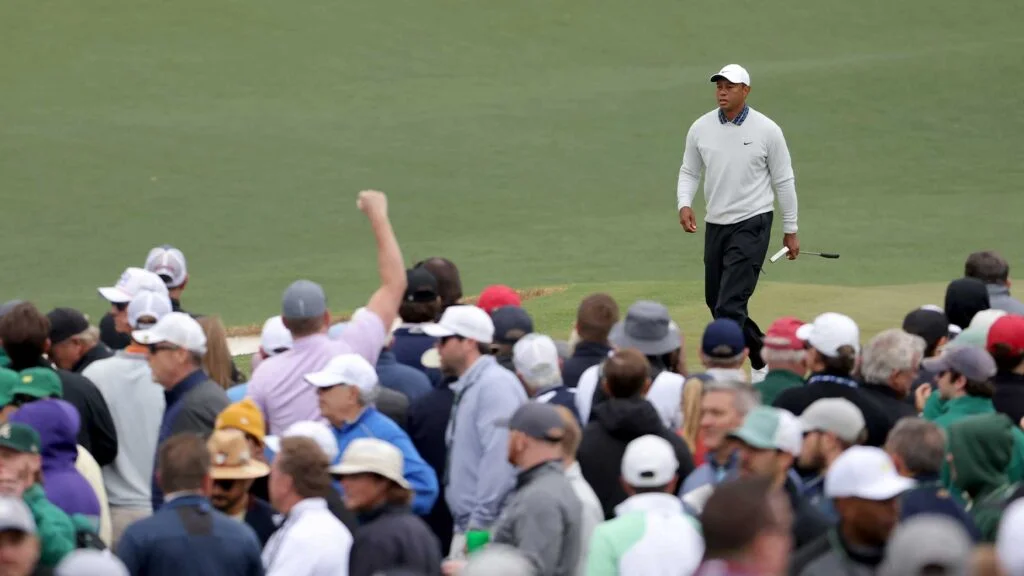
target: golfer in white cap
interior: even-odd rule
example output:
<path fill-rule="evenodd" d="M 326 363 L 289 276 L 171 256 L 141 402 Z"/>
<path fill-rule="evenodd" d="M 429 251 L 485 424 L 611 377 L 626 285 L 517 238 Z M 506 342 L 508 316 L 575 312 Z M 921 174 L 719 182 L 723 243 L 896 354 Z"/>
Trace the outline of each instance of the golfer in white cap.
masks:
<path fill-rule="evenodd" d="M 751 85 L 750 74 L 738 64 L 728 64 L 709 79 L 716 85 L 717 109 L 703 115 L 694 122 L 688 132 L 677 187 L 677 207 L 682 228 L 688 233 L 695 233 L 698 228 L 692 204 L 702 173 L 704 177 L 705 215 L 705 296 L 707 305 L 715 318 L 731 318 L 743 327 L 752 367 L 758 371 L 765 367 L 760 353 L 763 339 L 763 332 L 748 316 L 747 302 L 754 290 L 770 241 L 774 200 L 777 195 L 783 217 L 784 245 L 789 249 L 788 258 L 793 259 L 799 255 L 799 242 L 797 238 L 797 199 L 790 156 L 782 131 L 774 121 L 745 104 Z"/>

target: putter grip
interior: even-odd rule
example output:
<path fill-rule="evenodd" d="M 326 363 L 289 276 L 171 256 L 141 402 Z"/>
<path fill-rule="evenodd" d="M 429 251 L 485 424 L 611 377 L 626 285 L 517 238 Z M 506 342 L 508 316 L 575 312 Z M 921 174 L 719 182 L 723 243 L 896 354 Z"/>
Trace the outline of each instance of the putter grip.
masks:
<path fill-rule="evenodd" d="M 821 253 L 820 256 L 824 258 L 833 259 L 837 259 L 841 256 L 837 253 Z"/>

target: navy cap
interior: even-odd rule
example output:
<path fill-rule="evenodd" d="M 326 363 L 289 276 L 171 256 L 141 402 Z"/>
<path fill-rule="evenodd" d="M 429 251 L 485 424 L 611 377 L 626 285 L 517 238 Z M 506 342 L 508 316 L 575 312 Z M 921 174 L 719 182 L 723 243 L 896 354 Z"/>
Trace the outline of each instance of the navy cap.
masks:
<path fill-rule="evenodd" d="M 404 297 L 405 302 L 431 302 L 436 300 L 438 296 L 438 283 L 436 278 L 430 271 L 423 267 L 415 267 L 406 271 L 407 282 L 407 286 Z"/>
<path fill-rule="evenodd" d="M 494 332 L 493 343 L 511 345 L 516 343 L 520 338 L 534 331 L 532 319 L 524 309 L 516 306 L 504 306 L 494 310 L 491 315 L 494 326 Z"/>
<path fill-rule="evenodd" d="M 709 357 L 723 359 L 735 357 L 743 353 L 746 345 L 744 336 L 741 328 L 734 320 L 726 318 L 719 318 L 707 325 L 702 337 L 702 352 Z"/>
<path fill-rule="evenodd" d="M 531 401 L 520 406 L 510 418 L 497 420 L 495 424 L 502 427 L 506 427 L 510 430 L 522 432 L 531 437 L 551 442 L 560 442 L 565 434 L 565 425 L 556 407 L 550 404 Z"/>
<path fill-rule="evenodd" d="M 321 316 L 327 311 L 326 296 L 321 286 L 309 280 L 298 280 L 290 285 L 283 294 L 282 303 L 282 319 L 298 319 L 313 318 Z"/>

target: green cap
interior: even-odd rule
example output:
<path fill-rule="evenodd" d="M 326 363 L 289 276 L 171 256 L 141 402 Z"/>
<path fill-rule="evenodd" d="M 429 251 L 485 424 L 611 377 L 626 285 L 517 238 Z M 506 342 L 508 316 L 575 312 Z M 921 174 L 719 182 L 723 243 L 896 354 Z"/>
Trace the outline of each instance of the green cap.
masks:
<path fill-rule="evenodd" d="M 22 453 L 39 454 L 41 442 L 39 434 L 30 426 L 24 424 L 8 422 L 0 426 L 0 446 L 9 448 Z"/>
<path fill-rule="evenodd" d="M 765 406 L 758 406 L 749 411 L 745 418 L 742 426 L 730 432 L 729 436 L 737 439 L 754 448 L 764 450 L 779 450 L 798 457 L 802 446 L 803 434 L 802 427 L 797 419 L 789 411 Z"/>
<path fill-rule="evenodd" d="M 20 371 L 20 380 L 14 387 L 12 392 L 13 396 L 24 395 L 38 399 L 49 398 L 63 398 L 63 388 L 59 377 L 54 370 L 42 367 L 34 367 Z"/>
<path fill-rule="evenodd" d="M 20 381 L 20 376 L 17 372 L 4 368 L 0 368 L 0 407 L 10 404 L 13 398 L 13 389 Z"/>

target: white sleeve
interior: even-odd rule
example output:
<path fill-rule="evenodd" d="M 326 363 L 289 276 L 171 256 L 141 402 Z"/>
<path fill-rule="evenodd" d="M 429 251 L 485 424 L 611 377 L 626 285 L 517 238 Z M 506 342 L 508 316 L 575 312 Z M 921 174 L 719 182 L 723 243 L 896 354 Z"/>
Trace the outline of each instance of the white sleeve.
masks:
<path fill-rule="evenodd" d="M 271 557 L 264 556 L 265 570 L 266 576 L 291 576 L 301 574 L 315 574 L 321 555 L 313 550 L 308 550 L 304 540 L 295 538 L 285 538 L 290 534 L 282 534 L 282 540 Z M 270 541 L 264 552 L 269 548 Z"/>
<path fill-rule="evenodd" d="M 582 426 L 586 426 L 589 420 L 592 404 L 594 394 L 598 385 L 598 375 L 600 364 L 589 368 L 582 373 L 578 382 L 575 395 L 575 402 L 577 410 Z"/>
<path fill-rule="evenodd" d="M 697 143 L 696 131 L 697 123 L 695 122 L 690 128 L 687 134 L 682 164 L 680 168 L 677 186 L 677 211 L 685 207 L 691 207 L 694 196 L 697 190 L 704 165 Z"/>
<path fill-rule="evenodd" d="M 783 217 L 783 233 L 796 233 L 798 229 L 798 202 L 795 187 L 795 178 L 790 155 L 784 136 L 780 128 L 775 126 L 772 135 L 768 140 L 768 166 L 773 186 Z"/>

